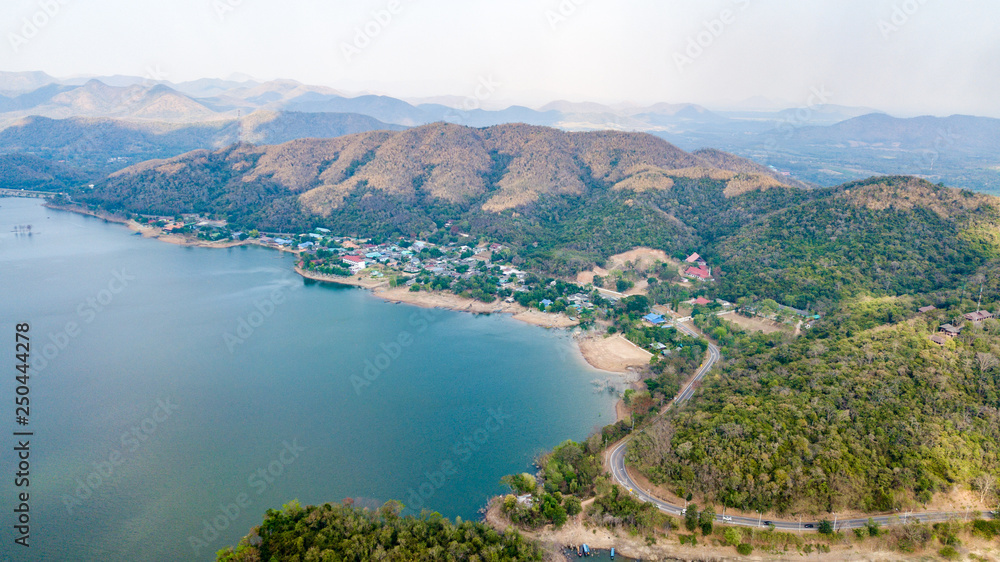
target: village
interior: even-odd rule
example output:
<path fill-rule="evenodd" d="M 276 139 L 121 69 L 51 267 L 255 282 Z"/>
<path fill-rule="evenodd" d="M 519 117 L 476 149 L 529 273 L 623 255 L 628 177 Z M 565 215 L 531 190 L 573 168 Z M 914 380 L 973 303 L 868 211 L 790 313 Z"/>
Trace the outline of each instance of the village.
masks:
<path fill-rule="evenodd" d="M 568 317 L 572 324 L 587 329 L 599 323 L 611 333 L 618 331 L 631 342 L 656 357 L 667 357 L 683 348 L 673 330 L 658 335 L 640 336 L 641 328 L 676 328 L 678 323 L 690 322 L 696 314 L 713 314 L 749 330 L 793 332 L 811 328 L 821 315 L 769 301 L 753 302 L 742 299 L 736 304 L 715 297 L 716 270 L 698 252 L 675 260 L 661 252 L 642 268 L 638 259 L 598 275 L 571 280 L 555 279 L 514 266 L 514 253 L 504 245 L 458 233 L 457 239 L 442 244 L 401 238 L 383 241 L 339 236 L 322 227 L 305 233 L 265 233 L 232 229 L 225 221 L 193 213 L 173 217 L 140 215 L 132 219 L 144 227 L 156 229 L 165 236 L 198 240 L 210 244 L 251 244 L 294 253 L 299 257 L 298 272 L 312 279 L 369 287 L 406 287 L 413 292 L 445 292 L 484 303 L 504 303 Z M 449 221 L 441 231 L 454 231 Z M 623 307 L 623 301 L 634 303 Z"/>

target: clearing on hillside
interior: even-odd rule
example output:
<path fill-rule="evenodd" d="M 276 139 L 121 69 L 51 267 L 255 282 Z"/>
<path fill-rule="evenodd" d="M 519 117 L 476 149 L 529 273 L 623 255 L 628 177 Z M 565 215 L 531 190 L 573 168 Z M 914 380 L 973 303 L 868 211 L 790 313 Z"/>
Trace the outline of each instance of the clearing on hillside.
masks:
<path fill-rule="evenodd" d="M 790 331 L 790 327 L 776 322 L 758 317 L 751 318 L 738 314 L 734 313 L 720 316 L 719 318 L 736 324 L 745 330 L 758 331 L 768 334 L 783 331 Z"/>

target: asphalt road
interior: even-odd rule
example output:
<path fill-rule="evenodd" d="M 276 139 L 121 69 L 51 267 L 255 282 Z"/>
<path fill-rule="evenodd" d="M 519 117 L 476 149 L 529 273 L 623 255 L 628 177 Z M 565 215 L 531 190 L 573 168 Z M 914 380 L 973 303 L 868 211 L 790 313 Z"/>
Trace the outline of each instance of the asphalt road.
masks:
<path fill-rule="evenodd" d="M 660 510 L 672 515 L 681 516 L 685 507 L 672 504 L 657 498 L 641 488 L 632 480 L 625 467 L 625 455 L 631 435 L 614 445 L 609 458 L 611 472 L 615 481 L 628 490 L 636 499 L 656 505 Z M 752 527 L 772 525 L 778 530 L 791 531 L 815 531 L 820 523 L 816 521 L 790 521 L 770 520 L 763 517 L 726 516 L 718 513 L 715 518 L 717 522 L 733 525 Z M 971 512 L 924 512 L 874 516 L 870 518 L 881 526 L 886 526 L 914 521 L 927 522 L 940 522 L 955 518 L 968 518 Z M 690 381 L 674 399 L 673 404 L 680 404 L 693 396 L 697 384 L 711 369 L 721 357 L 719 349 L 710 342 L 706 359 Z M 834 521 L 836 530 L 866 527 L 869 517 Z M 676 323 L 679 329 L 691 336 L 700 337 L 693 329 L 681 323 Z M 991 518 L 995 516 L 992 511 L 983 515 Z"/>

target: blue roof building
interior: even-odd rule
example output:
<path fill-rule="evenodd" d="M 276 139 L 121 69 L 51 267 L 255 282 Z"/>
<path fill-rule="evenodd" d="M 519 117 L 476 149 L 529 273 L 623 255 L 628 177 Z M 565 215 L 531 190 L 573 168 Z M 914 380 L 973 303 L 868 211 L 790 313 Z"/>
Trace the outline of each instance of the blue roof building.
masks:
<path fill-rule="evenodd" d="M 665 323 L 665 319 L 662 315 L 651 313 L 643 317 L 644 319 L 654 325 Z"/>

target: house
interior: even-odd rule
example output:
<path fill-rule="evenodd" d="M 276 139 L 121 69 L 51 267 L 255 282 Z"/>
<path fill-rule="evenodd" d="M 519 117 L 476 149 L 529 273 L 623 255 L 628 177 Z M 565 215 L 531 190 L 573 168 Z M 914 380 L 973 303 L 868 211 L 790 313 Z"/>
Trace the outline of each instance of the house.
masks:
<path fill-rule="evenodd" d="M 707 299 L 701 296 L 700 296 L 690 301 L 692 305 L 700 305 L 702 306 L 710 304 L 712 302 Z"/>
<path fill-rule="evenodd" d="M 354 255 L 345 255 L 347 256 L 342 256 L 342 260 L 347 264 L 350 269 L 352 273 L 356 273 L 367 268 L 365 260 L 362 257 Z"/>
<path fill-rule="evenodd" d="M 927 313 L 937 309 L 936 308 L 936 307 L 932 305 L 928 306 L 927 306 L 919 308 L 918 311 L 920 313 Z"/>
<path fill-rule="evenodd" d="M 661 315 L 653 313 L 651 313 L 643 317 L 643 319 L 649 322 L 655 326 L 661 324 L 665 322 L 665 318 Z"/>
<path fill-rule="evenodd" d="M 945 336 L 934 334 L 936 335 L 931 335 L 929 339 L 934 343 L 940 346 L 945 346 L 948 340 Z"/>
<path fill-rule="evenodd" d="M 697 253 L 693 253 L 692 255 L 685 259 L 685 262 L 690 263 L 694 263 L 698 262 L 701 258 L 701 256 Z"/>
<path fill-rule="evenodd" d="M 955 337 L 961 334 L 961 328 L 948 323 L 940 326 L 939 331 L 945 335 L 951 337 Z"/>
<path fill-rule="evenodd" d="M 547 308 L 553 304 L 553 303 L 554 302 L 549 299 L 542 299 L 539 304 L 544 308 Z"/>
<path fill-rule="evenodd" d="M 663 344 L 659 342 L 655 342 L 650 346 L 654 349 L 658 351 L 662 351 L 666 349 L 667 347 Z"/>
<path fill-rule="evenodd" d="M 965 314 L 964 317 L 967 320 L 974 323 L 974 324 L 978 324 L 985 320 L 994 318 L 993 314 L 987 311 L 980 310 L 975 312 Z"/>
<path fill-rule="evenodd" d="M 685 275 L 692 277 L 698 278 L 702 280 L 711 280 L 711 275 L 710 270 L 706 269 L 703 265 L 698 267 L 690 267 L 685 271 Z"/>

